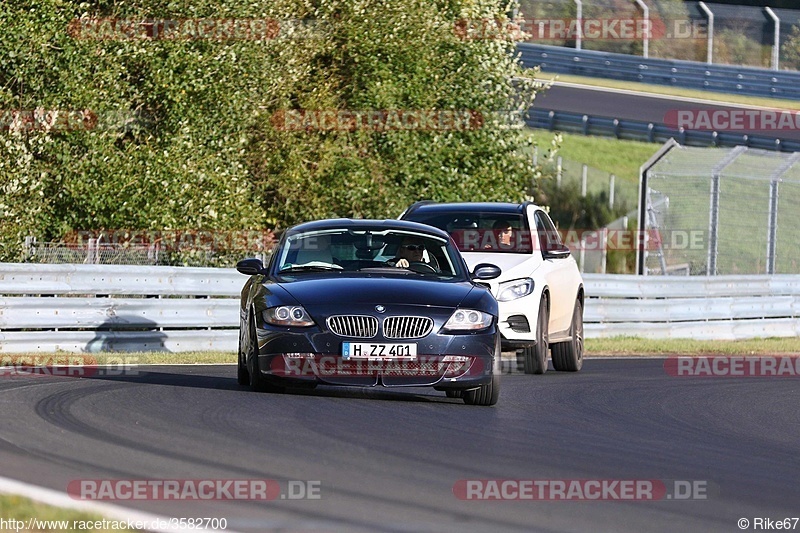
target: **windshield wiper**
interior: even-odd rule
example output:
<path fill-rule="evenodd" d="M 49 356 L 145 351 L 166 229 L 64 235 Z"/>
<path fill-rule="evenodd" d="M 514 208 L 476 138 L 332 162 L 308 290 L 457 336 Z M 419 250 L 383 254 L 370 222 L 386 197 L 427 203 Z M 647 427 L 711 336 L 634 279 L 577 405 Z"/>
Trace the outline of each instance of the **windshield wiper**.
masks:
<path fill-rule="evenodd" d="M 342 267 L 337 265 L 292 265 L 283 268 L 278 272 L 281 274 L 293 272 L 314 271 L 338 271 L 342 270 Z"/>

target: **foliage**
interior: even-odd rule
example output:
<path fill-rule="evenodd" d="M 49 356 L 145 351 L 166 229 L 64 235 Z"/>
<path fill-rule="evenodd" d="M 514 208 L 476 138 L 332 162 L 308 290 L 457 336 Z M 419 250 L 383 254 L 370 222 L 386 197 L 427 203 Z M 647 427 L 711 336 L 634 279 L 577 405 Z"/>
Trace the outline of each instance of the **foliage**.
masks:
<path fill-rule="evenodd" d="M 414 199 L 520 200 L 536 172 L 524 152 L 531 142 L 511 115 L 529 107 L 535 87 L 512 55 L 513 37 L 503 26 L 494 38 L 465 40 L 454 31 L 456 20 L 503 18 L 509 7 L 487 0 L 399 0 L 389 3 L 372 0 L 260 0 L 246 3 L 229 0 L 145 0 L 131 1 L 10 0 L 0 4 L 0 110 L 91 110 L 85 128 L 8 127 L 8 112 L 0 136 L 0 260 L 18 260 L 24 235 L 35 235 L 41 243 L 85 230 L 192 230 L 228 231 L 279 228 L 304 220 L 333 216 L 394 217 Z M 282 111 L 296 109 L 323 110 L 472 110 L 486 119 L 481 128 L 465 131 L 281 131 L 273 120 Z M 280 21 L 286 31 L 266 40 L 76 38 L 75 18 L 112 17 L 123 20 L 256 18 Z"/>

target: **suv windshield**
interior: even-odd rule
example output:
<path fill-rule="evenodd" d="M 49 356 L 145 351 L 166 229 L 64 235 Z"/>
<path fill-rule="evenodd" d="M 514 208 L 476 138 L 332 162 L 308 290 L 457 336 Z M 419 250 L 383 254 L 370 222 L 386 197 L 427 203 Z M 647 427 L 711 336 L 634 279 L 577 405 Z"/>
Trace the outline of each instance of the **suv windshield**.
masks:
<path fill-rule="evenodd" d="M 486 252 L 515 253 L 523 253 L 528 254 L 532 252 L 532 246 L 531 235 L 521 214 L 509 214 L 505 213 L 466 211 L 460 212 L 454 211 L 431 213 L 416 211 L 409 214 L 405 219 L 433 226 L 445 230 L 450 234 L 459 250 L 463 252 L 477 251 Z"/>

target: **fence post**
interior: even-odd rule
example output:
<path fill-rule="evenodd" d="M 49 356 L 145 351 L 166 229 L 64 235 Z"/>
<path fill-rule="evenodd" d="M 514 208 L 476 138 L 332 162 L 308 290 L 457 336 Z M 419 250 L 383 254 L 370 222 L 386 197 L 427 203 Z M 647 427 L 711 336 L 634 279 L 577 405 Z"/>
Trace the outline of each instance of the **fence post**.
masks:
<path fill-rule="evenodd" d="M 710 192 L 709 235 L 709 242 L 706 275 L 717 275 L 718 242 L 719 222 L 719 207 L 721 172 L 729 165 L 740 155 L 748 149 L 744 146 L 737 146 L 712 169 Z"/>
<path fill-rule="evenodd" d="M 613 210 L 615 197 L 615 175 L 611 173 L 610 177 L 609 192 L 609 208 Z"/>
<path fill-rule="evenodd" d="M 583 164 L 582 167 L 581 190 L 581 197 L 586 197 L 587 193 L 588 166 L 589 165 Z"/>
<path fill-rule="evenodd" d="M 767 248 L 767 265 L 766 274 L 775 274 L 776 244 L 777 232 L 778 196 L 779 180 L 775 179 L 770 182 L 769 189 L 768 233 Z"/>
<path fill-rule="evenodd" d="M 27 236 L 24 238 L 23 251 L 24 256 L 23 261 L 26 262 L 32 258 L 35 253 L 36 238 L 33 236 Z"/>
<path fill-rule="evenodd" d="M 607 268 L 608 242 L 608 235 L 609 231 L 608 227 L 603 227 L 601 234 L 601 243 L 602 248 L 601 253 L 601 274 L 606 274 Z"/>
<path fill-rule="evenodd" d="M 557 160 L 556 175 L 557 182 L 557 186 L 560 190 L 562 182 L 562 157 L 558 156 Z"/>
<path fill-rule="evenodd" d="M 769 6 L 763 8 L 773 21 L 774 25 L 773 40 L 772 55 L 771 66 L 773 70 L 779 70 L 780 23 L 780 19 Z"/>
<path fill-rule="evenodd" d="M 713 61 L 713 52 L 714 30 L 714 15 L 712 11 L 708 8 L 704 2 L 700 1 L 699 6 L 704 12 L 708 18 L 708 27 L 707 50 L 707 63 L 712 65 Z"/>

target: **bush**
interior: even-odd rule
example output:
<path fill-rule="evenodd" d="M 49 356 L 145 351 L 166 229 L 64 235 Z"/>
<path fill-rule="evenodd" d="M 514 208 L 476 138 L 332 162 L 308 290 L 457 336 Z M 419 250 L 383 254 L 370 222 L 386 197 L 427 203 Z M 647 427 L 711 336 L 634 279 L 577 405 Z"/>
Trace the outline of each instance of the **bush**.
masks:
<path fill-rule="evenodd" d="M 394 217 L 413 200 L 521 200 L 536 172 L 524 152 L 530 142 L 511 115 L 529 107 L 535 91 L 531 71 L 523 71 L 512 54 L 513 39 L 505 28 L 493 39 L 463 40 L 454 29 L 458 19 L 503 19 L 510 6 L 487 0 L 410 0 L 353 2 L 349 0 L 176 1 L 142 0 L 133 3 L 22 0 L 0 4 L 0 80 L 0 109 L 89 110 L 86 129 L 11 128 L 0 134 L 0 260 L 18 260 L 24 235 L 34 235 L 39 241 L 56 240 L 83 230 L 253 230 L 284 227 L 305 220 L 333 216 Z M 295 29 L 270 40 L 75 39 L 76 18 L 111 17 L 122 19 L 273 18 Z M 287 131 L 276 126 L 282 112 L 297 110 L 420 110 L 471 111 L 484 120 L 480 128 L 466 130 L 412 131 Z"/>

